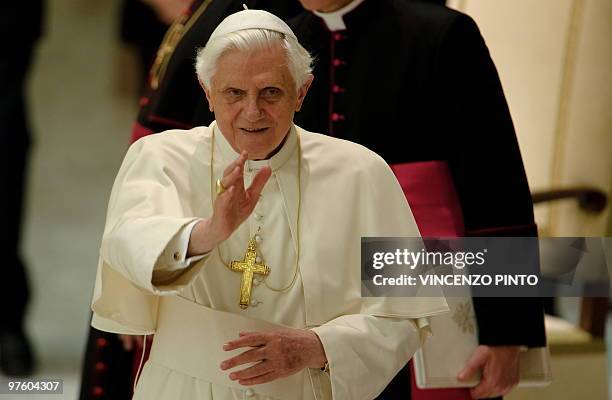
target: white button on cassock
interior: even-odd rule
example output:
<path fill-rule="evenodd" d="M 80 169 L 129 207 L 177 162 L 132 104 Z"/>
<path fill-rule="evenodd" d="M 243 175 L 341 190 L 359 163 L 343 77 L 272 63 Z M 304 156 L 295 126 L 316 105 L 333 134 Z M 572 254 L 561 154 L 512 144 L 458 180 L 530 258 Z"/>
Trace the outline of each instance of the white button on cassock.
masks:
<path fill-rule="evenodd" d="M 256 234 L 255 236 L 255 240 L 258 244 L 259 243 L 262 241 L 262 237 L 258 234 Z"/>
<path fill-rule="evenodd" d="M 253 389 L 248 389 L 245 391 L 245 395 L 248 397 L 250 397 L 254 396 L 255 393 L 254 393 Z"/>

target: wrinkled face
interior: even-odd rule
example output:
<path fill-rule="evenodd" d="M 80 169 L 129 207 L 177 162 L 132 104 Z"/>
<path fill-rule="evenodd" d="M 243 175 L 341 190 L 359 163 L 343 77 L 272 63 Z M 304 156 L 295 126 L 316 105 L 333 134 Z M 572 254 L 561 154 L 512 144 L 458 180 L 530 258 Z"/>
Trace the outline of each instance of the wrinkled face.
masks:
<path fill-rule="evenodd" d="M 339 9 L 352 2 L 354 0 L 300 0 L 303 7 L 307 10 L 311 11 L 330 12 L 335 11 Z"/>
<path fill-rule="evenodd" d="M 204 89 L 208 100 L 210 109 L 214 112 L 217 123 L 221 131 L 236 152 L 247 151 L 249 159 L 266 159 L 281 145 L 292 124 L 294 113 L 299 110 L 310 84 L 312 77 L 298 90 L 288 68 L 285 51 L 279 45 L 269 49 L 249 51 L 231 50 L 224 53 L 217 62 L 216 72 L 211 81 L 211 87 Z"/>

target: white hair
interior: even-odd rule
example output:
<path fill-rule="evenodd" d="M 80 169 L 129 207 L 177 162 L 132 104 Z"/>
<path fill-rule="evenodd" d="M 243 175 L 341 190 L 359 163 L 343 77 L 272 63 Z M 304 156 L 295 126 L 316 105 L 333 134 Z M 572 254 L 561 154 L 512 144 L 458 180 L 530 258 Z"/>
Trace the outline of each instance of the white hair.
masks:
<path fill-rule="evenodd" d="M 243 29 L 210 40 L 205 47 L 200 48 L 197 53 L 195 67 L 198 78 L 207 89 L 211 89 L 211 81 L 216 71 L 218 59 L 226 52 L 235 49 L 243 51 L 264 50 L 279 45 L 286 51 L 287 65 L 298 89 L 307 81 L 309 75 L 312 71 L 313 57 L 299 43 L 295 38 L 282 33 L 265 29 Z"/>

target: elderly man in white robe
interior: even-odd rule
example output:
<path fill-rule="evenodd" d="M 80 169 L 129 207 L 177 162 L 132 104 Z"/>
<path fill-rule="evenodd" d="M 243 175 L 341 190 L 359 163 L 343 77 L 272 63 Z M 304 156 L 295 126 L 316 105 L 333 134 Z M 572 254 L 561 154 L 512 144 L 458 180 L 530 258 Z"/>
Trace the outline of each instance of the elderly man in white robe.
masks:
<path fill-rule="evenodd" d="M 360 236 L 419 236 L 416 225 L 395 177 L 381 158 L 360 145 L 305 131 L 293 124 L 293 115 L 300 107 L 312 80 L 310 55 L 303 49 L 288 26 L 270 13 L 248 9 L 224 19 L 198 54 L 196 71 L 216 120 L 210 126 L 184 131 L 171 131 L 141 139 L 130 147 L 116 178 L 110 198 L 93 300 L 93 326 L 104 331 L 137 335 L 155 334 L 150 356 L 141 371 L 134 399 L 371 399 L 377 396 L 417 349 L 428 330 L 428 317 L 448 310 L 444 298 L 361 298 L 360 293 Z"/>

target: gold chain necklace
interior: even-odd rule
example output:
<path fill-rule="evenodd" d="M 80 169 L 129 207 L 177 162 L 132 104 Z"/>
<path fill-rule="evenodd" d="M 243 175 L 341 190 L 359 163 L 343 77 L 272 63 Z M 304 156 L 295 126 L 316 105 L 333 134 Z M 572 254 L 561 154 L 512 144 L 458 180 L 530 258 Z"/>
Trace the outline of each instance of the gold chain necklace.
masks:
<path fill-rule="evenodd" d="M 264 278 L 263 282 L 266 287 L 272 291 L 282 293 L 287 291 L 292 288 L 295 283 L 299 269 L 300 245 L 300 222 L 301 200 L 301 146 L 299 134 L 296 129 L 298 160 L 297 174 L 298 178 L 298 194 L 297 211 L 296 234 L 296 260 L 293 275 L 291 281 L 285 287 L 279 288 L 271 287 Z M 213 127 L 211 145 L 210 174 L 211 202 L 212 208 L 214 211 L 215 186 L 213 176 L 214 178 L 214 160 L 215 138 L 215 131 Z M 232 269 L 229 263 L 225 261 L 221 253 L 221 243 L 217 247 L 218 254 L 221 261 L 227 268 Z M 260 256 L 262 260 L 263 262 L 263 256 Z"/>

